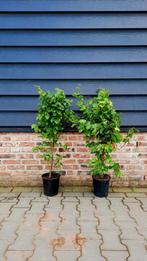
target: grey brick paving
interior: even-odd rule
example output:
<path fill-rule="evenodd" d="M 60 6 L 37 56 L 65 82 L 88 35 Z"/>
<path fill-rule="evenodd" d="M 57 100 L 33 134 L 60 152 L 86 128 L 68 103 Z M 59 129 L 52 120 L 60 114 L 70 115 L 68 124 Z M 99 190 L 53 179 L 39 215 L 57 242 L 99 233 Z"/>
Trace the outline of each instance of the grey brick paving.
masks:
<path fill-rule="evenodd" d="M 104 260 L 109 261 L 147 261 L 147 197 L 146 193 L 137 192 L 131 193 L 110 193 L 108 198 L 96 198 L 92 193 L 72 192 L 62 192 L 56 197 L 45 197 L 41 191 L 27 189 L 21 190 L 16 188 L 13 190 L 0 189 L 0 261 L 16 261 L 48 261 L 100 261 Z"/>

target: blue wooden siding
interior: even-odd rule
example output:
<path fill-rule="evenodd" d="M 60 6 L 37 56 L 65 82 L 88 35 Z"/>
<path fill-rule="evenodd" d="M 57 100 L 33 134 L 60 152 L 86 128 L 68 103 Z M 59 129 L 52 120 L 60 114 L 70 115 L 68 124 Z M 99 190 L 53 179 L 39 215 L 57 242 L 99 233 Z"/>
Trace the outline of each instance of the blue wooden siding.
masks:
<path fill-rule="evenodd" d="M 100 0 L 57 0 L 0 0 L 0 131 L 30 131 L 30 126 L 34 121 L 37 108 L 37 94 L 34 85 L 39 85 L 46 90 L 61 86 L 70 97 L 76 85 L 80 84 L 82 92 L 88 97 L 95 94 L 95 91 L 99 88 L 107 88 L 110 90 L 111 98 L 118 112 L 122 112 L 121 116 L 123 129 L 134 125 L 141 130 L 147 130 L 147 0 L 108 0 L 104 1 Z M 76 106 L 72 106 L 76 111 Z"/>

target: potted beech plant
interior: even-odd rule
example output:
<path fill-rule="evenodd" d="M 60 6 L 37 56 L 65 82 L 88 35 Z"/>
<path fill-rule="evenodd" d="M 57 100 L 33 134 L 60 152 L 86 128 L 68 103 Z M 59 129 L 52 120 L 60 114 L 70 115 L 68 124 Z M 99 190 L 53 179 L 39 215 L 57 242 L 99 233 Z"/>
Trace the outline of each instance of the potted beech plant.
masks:
<path fill-rule="evenodd" d="M 65 127 L 65 122 L 71 121 L 73 113 L 70 108 L 71 101 L 66 96 L 63 90 L 56 88 L 54 92 L 50 91 L 45 92 L 39 87 L 37 87 L 39 95 L 39 99 L 38 112 L 36 118 L 36 124 L 32 124 L 32 129 L 42 138 L 42 142 L 38 145 L 33 148 L 33 151 L 36 152 L 40 151 L 42 156 L 45 161 L 48 161 L 49 167 L 49 172 L 42 175 L 44 194 L 48 196 L 55 196 L 58 192 L 60 175 L 60 171 L 56 171 L 56 169 L 60 168 L 62 164 L 62 156 L 57 153 L 57 146 L 59 146 L 66 150 L 67 146 L 63 144 L 59 141 L 60 136 L 63 132 Z"/>
<path fill-rule="evenodd" d="M 114 172 L 115 176 L 119 177 L 122 175 L 119 163 L 115 162 L 112 156 L 112 152 L 115 152 L 118 148 L 117 144 L 121 142 L 121 146 L 129 142 L 130 138 L 134 135 L 135 129 L 131 128 L 126 136 L 123 136 L 120 131 L 120 119 L 119 115 L 115 110 L 111 101 L 109 97 L 109 93 L 106 89 L 102 89 L 98 92 L 97 96 L 86 101 L 80 93 L 79 87 L 76 92 L 72 95 L 77 98 L 78 98 L 77 105 L 81 113 L 79 117 L 77 116 L 73 126 L 77 126 L 80 133 L 83 133 L 86 141 L 86 145 L 90 150 L 91 154 L 94 156 L 90 159 L 89 164 L 93 180 L 94 194 L 99 197 L 107 197 L 108 193 L 110 177 L 109 172 L 111 170 Z"/>

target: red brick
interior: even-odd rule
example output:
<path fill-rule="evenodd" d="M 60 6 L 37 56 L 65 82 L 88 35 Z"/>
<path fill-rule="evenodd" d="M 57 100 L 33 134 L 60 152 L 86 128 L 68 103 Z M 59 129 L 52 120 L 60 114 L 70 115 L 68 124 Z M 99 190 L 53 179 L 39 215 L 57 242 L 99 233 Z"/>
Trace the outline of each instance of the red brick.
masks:
<path fill-rule="evenodd" d="M 85 153 L 89 152 L 89 149 L 85 147 L 78 147 L 77 150 L 77 152 L 87 152 Z"/>
<path fill-rule="evenodd" d="M 26 166 L 27 170 L 42 170 L 43 168 L 43 166 L 39 165 L 29 165 L 31 166 Z"/>
<path fill-rule="evenodd" d="M 82 159 L 86 158 L 90 158 L 90 155 L 88 154 L 73 154 L 73 158 L 84 158 Z"/>
<path fill-rule="evenodd" d="M 27 153 L 29 154 L 17 154 L 17 158 L 20 159 L 33 159 L 34 157 L 34 155 L 32 154 Z"/>
<path fill-rule="evenodd" d="M 11 151 L 11 147 L 7 148 L 9 147 L 0 147 L 0 153 L 10 153 Z"/>
<path fill-rule="evenodd" d="M 61 162 L 64 164 L 68 164 L 66 165 L 71 164 L 75 164 L 76 162 L 76 160 L 74 159 L 66 159 L 65 161 L 65 159 Z"/>
<path fill-rule="evenodd" d="M 25 168 L 25 166 L 23 165 L 8 165 L 7 168 L 7 170 L 24 170 Z"/>
<path fill-rule="evenodd" d="M 15 158 L 17 156 L 14 154 L 0 154 L 0 158 L 2 159 L 9 158 Z"/>
<path fill-rule="evenodd" d="M 10 141 L 12 139 L 10 138 L 12 137 L 1 134 L 0 137 L 0 141 Z"/>
<path fill-rule="evenodd" d="M 69 135 L 68 139 L 71 141 L 78 141 L 78 142 L 83 140 L 83 136 L 81 135 Z"/>
<path fill-rule="evenodd" d="M 63 169 L 67 169 L 66 170 L 68 169 L 75 170 L 79 169 L 79 166 L 77 165 L 63 165 Z"/>
<path fill-rule="evenodd" d="M 19 145 L 21 147 L 27 147 L 25 146 L 29 147 L 32 147 L 36 145 L 36 143 L 34 142 L 20 142 Z"/>
<path fill-rule="evenodd" d="M 39 161 L 37 160 L 22 160 L 22 162 L 21 160 L 22 164 L 29 165 L 33 164 L 31 165 L 35 164 L 39 164 Z"/>
<path fill-rule="evenodd" d="M 20 160 L 3 160 L 2 163 L 5 164 L 13 164 L 11 165 L 16 164 L 20 164 Z"/>
<path fill-rule="evenodd" d="M 0 146 L 5 147 L 11 147 L 15 146 L 15 144 L 11 142 L 0 142 Z"/>

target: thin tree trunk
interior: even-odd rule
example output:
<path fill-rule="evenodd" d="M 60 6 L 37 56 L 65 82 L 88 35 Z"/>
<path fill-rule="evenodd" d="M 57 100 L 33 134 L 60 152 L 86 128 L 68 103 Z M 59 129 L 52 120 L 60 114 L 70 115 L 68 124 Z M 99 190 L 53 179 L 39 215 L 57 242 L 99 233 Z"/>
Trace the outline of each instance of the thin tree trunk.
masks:
<path fill-rule="evenodd" d="M 51 150 L 52 155 L 50 167 L 49 178 L 51 178 L 53 168 L 54 160 L 54 145 L 53 143 Z"/>

